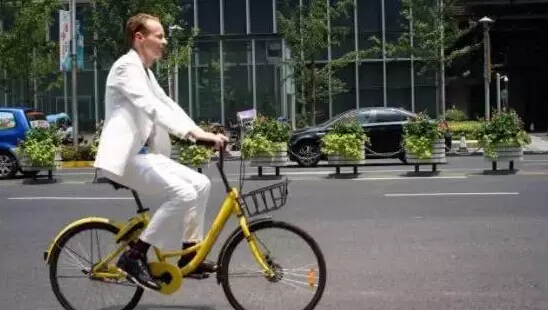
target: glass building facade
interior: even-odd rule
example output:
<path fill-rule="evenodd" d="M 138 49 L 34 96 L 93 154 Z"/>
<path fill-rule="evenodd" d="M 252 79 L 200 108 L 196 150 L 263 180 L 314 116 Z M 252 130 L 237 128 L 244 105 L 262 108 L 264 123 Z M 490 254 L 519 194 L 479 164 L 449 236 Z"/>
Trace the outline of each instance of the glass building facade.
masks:
<path fill-rule="evenodd" d="M 283 115 L 290 119 L 298 108 L 294 108 L 295 101 L 291 93 L 291 86 L 284 77 L 289 70 L 281 62 L 289 55 L 280 34 L 275 16 L 281 0 L 181 0 L 181 4 L 191 6 L 186 16 L 191 26 L 199 26 L 200 32 L 190 66 L 179 68 L 173 95 L 182 107 L 197 121 L 206 120 L 223 122 L 227 125 L 236 120 L 236 112 L 256 107 L 259 113 L 277 117 Z M 433 75 L 419 75 L 415 69 L 416 61 L 404 55 L 396 59 L 388 59 L 381 54 L 365 59 L 360 59 L 337 72 L 337 76 L 346 84 L 347 92 L 316 104 L 318 123 L 350 108 L 375 106 L 400 107 L 417 112 L 427 110 L 430 115 L 436 115 L 436 98 L 435 81 Z M 400 0 L 381 0 L 361 1 L 355 0 L 355 7 L 343 21 L 332 26 L 346 26 L 350 30 L 340 45 L 327 49 L 319 61 L 320 65 L 347 52 L 371 47 L 369 37 L 375 36 L 386 42 L 396 41 L 401 32 Z M 96 113 L 100 119 L 104 114 L 103 102 L 105 82 L 110 63 L 99 64 L 97 76 L 97 91 L 95 91 L 93 65 L 91 61 L 92 47 L 85 45 L 85 69 L 78 73 L 78 97 L 80 128 L 85 130 L 94 126 Z M 39 97 L 39 108 L 48 113 L 64 111 L 65 104 L 63 88 L 50 91 Z M 16 82 L 12 92 L 4 94 L 0 91 L 0 105 L 17 105 L 18 95 Z M 67 79 L 68 112 L 71 112 L 70 72 Z M 56 40 L 58 35 L 58 25 L 53 25 L 50 31 L 52 40 Z M 300 0 L 291 0 L 296 9 L 299 4 Z M 332 3 L 337 0 L 325 0 Z"/>

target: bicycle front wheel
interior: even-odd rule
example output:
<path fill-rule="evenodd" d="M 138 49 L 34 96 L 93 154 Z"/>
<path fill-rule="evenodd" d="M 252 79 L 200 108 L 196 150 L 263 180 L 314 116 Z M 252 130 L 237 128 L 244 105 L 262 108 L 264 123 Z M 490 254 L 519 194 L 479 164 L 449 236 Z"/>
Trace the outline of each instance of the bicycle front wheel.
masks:
<path fill-rule="evenodd" d="M 117 257 L 101 271 L 102 275 L 93 275 L 91 271 L 92 267 L 102 260 L 119 246 L 115 243 L 114 238 L 119 231 L 116 226 L 105 223 L 94 222 L 80 225 L 73 228 L 63 235 L 51 252 L 50 275 L 51 286 L 56 297 L 63 307 L 68 310 L 93 309 L 116 309 L 131 310 L 137 305 L 143 293 L 143 289 L 124 278 L 115 279 Z"/>
<path fill-rule="evenodd" d="M 251 234 L 255 237 L 257 246 L 264 256 L 268 265 L 275 271 L 275 277 L 269 277 L 265 275 L 249 249 L 247 240 L 241 232 L 234 237 L 227 246 L 226 251 L 221 261 L 220 276 L 222 286 L 229 303 L 237 310 L 266 309 L 276 310 L 280 309 L 311 310 L 315 308 L 322 296 L 326 282 L 326 264 L 322 253 L 318 245 L 313 238 L 301 229 L 288 223 L 277 221 L 266 221 L 251 224 L 249 228 Z"/>

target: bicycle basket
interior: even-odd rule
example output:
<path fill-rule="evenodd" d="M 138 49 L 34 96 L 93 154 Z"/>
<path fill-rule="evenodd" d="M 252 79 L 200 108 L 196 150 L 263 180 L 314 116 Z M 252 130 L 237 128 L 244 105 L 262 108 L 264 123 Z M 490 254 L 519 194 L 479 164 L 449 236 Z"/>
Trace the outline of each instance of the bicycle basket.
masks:
<path fill-rule="evenodd" d="M 250 217 L 270 212 L 279 209 L 285 205 L 288 197 L 288 186 L 289 180 L 284 180 L 284 181 L 251 191 L 240 196 L 240 205 L 244 211 Z"/>

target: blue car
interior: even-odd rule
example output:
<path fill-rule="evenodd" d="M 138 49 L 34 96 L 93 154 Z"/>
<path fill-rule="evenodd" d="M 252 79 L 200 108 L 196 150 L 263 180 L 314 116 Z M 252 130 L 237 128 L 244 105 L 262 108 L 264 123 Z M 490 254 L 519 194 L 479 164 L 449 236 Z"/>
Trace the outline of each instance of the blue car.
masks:
<path fill-rule="evenodd" d="M 4 179 L 13 178 L 18 171 L 20 171 L 19 161 L 14 151 L 20 141 L 24 139 L 27 131 L 32 128 L 41 127 L 49 127 L 49 124 L 44 113 L 31 108 L 22 107 L 24 108 L 0 108 L 0 179 Z"/>

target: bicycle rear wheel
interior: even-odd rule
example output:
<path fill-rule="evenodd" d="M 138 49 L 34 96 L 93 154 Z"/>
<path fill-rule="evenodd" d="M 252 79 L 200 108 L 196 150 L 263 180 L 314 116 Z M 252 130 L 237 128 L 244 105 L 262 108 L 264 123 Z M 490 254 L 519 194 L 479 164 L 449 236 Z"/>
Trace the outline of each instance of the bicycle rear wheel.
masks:
<path fill-rule="evenodd" d="M 276 310 L 280 309 L 313 310 L 322 297 L 326 282 L 326 264 L 322 253 L 318 245 L 310 235 L 294 225 L 278 221 L 263 221 L 250 225 L 249 230 L 256 238 L 259 249 L 265 257 L 267 262 L 274 270 L 276 275 L 270 278 L 264 275 L 248 247 L 247 241 L 241 232 L 229 241 L 220 266 L 220 279 L 225 294 L 230 304 L 237 310 L 266 309 Z M 302 260 L 296 260 L 300 254 L 304 254 Z M 282 243 L 281 248 L 274 245 Z M 263 289 L 263 293 L 260 293 L 259 289 Z"/>
<path fill-rule="evenodd" d="M 51 261 L 49 270 L 51 286 L 56 297 L 63 307 L 68 310 L 93 309 L 112 309 L 131 310 L 137 305 L 143 293 L 143 289 L 127 280 L 92 276 L 90 272 L 92 267 L 118 247 L 113 238 L 119 232 L 118 228 L 111 224 L 94 222 L 77 226 L 63 235 L 51 252 Z M 115 274 L 115 264 L 118 258 L 114 258 L 102 272 Z"/>

